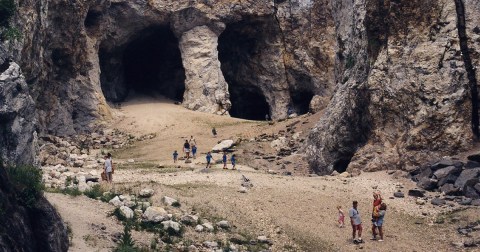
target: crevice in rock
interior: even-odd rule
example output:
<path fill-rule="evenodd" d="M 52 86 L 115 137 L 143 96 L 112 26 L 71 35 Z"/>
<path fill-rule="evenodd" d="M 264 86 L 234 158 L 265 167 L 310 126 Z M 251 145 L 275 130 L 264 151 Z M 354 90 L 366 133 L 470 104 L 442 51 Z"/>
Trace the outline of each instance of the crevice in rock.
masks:
<path fill-rule="evenodd" d="M 185 74 L 178 45 L 178 41 L 168 26 L 155 26 L 139 32 L 137 36 L 125 46 L 109 50 L 101 48 L 99 52 L 101 71 L 101 78 L 102 90 L 105 96 L 108 101 L 117 102 L 125 100 L 130 93 L 150 95 L 154 96 L 161 95 L 171 99 L 181 101 L 185 90 Z"/>
<path fill-rule="evenodd" d="M 382 48 L 386 45 L 388 41 L 389 27 L 389 9 L 390 1 L 371 0 L 366 4 L 367 8 L 367 13 L 365 19 L 366 35 L 367 33 L 368 45 L 367 50 L 370 64 L 373 64 L 376 60 Z"/>
<path fill-rule="evenodd" d="M 301 87 L 292 88 L 291 86 L 290 91 L 291 99 L 292 103 L 293 111 L 294 112 L 300 115 L 308 113 L 309 111 L 310 102 L 315 94 L 314 93 L 310 88 L 299 86 Z M 306 80 L 303 82 L 299 82 L 302 83 L 311 83 L 311 81 Z M 308 76 L 304 76 L 304 78 L 308 78 Z"/>
<path fill-rule="evenodd" d="M 267 16 L 263 17 L 244 17 L 241 21 L 229 24 L 219 38 L 218 48 L 222 71 L 226 81 L 229 85 L 230 100 L 232 104 L 230 114 L 234 117 L 255 120 L 264 120 L 266 114 L 271 114 L 271 105 L 268 101 L 266 92 L 271 84 L 270 81 L 276 79 L 279 70 L 267 65 L 265 54 L 269 54 L 277 41 L 278 32 L 273 16 Z"/>
<path fill-rule="evenodd" d="M 471 104 L 472 108 L 471 113 L 471 125 L 472 131 L 476 138 L 479 139 L 479 108 L 478 93 L 476 75 L 472 62 L 470 55 L 468 44 L 468 39 L 466 31 L 465 10 L 464 4 L 462 0 L 455 0 L 456 9 L 457 17 L 457 28 L 460 41 L 460 48 L 462 53 L 463 59 L 469 82 L 471 97 Z"/>

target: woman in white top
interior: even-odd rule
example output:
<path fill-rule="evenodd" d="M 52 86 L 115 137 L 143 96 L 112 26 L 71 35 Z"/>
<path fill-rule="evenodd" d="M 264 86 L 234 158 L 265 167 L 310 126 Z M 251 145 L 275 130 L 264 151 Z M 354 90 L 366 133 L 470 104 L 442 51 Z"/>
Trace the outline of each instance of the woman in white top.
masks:
<path fill-rule="evenodd" d="M 104 166 L 106 177 L 108 183 L 112 183 L 113 177 L 112 178 L 113 170 L 113 163 L 112 158 L 110 153 L 108 153 L 106 157 L 105 155 L 105 161 Z"/>

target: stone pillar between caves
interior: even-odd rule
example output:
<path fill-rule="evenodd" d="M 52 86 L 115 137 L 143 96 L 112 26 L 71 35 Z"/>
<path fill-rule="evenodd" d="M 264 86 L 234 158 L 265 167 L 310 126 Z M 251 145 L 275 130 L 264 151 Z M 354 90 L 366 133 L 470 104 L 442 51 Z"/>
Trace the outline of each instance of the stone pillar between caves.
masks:
<path fill-rule="evenodd" d="M 218 57 L 218 35 L 205 25 L 201 25 L 184 32 L 179 40 L 181 55 L 186 77 L 185 84 L 185 91 L 183 101 L 184 106 L 189 109 L 209 113 L 228 114 L 231 104 L 229 98 L 228 85 L 224 78 L 221 69 L 221 64 Z"/>

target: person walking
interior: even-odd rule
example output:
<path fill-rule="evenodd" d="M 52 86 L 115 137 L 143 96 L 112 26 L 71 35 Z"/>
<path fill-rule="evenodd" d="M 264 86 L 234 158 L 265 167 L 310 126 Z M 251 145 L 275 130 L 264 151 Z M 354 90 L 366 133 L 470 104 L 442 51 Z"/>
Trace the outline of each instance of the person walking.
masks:
<path fill-rule="evenodd" d="M 213 159 L 211 154 L 209 151 L 206 156 L 207 166 L 206 164 L 206 169 L 211 167 L 211 160 Z"/>
<path fill-rule="evenodd" d="M 188 141 L 189 140 L 185 140 L 184 146 L 184 150 L 185 156 L 187 160 L 190 158 L 190 145 Z"/>
<path fill-rule="evenodd" d="M 216 137 L 217 136 L 217 132 L 214 126 L 212 129 L 212 133 L 213 137 Z"/>
<path fill-rule="evenodd" d="M 193 138 L 193 134 L 189 140 L 189 143 L 192 148 L 195 146 L 196 146 L 196 141 L 194 137 Z"/>
<path fill-rule="evenodd" d="M 343 211 L 341 206 L 337 206 L 338 214 L 338 223 L 340 228 L 343 228 L 344 226 L 344 222 L 345 216 L 344 211 Z"/>
<path fill-rule="evenodd" d="M 228 169 L 227 166 L 227 155 L 225 151 L 224 150 L 222 158 L 223 164 L 223 169 Z"/>
<path fill-rule="evenodd" d="M 178 159 L 178 153 L 176 149 L 173 153 L 173 157 L 174 163 L 176 163 Z"/>
<path fill-rule="evenodd" d="M 192 156 L 194 160 L 196 157 L 197 149 L 196 145 L 195 145 L 191 147 L 192 152 Z"/>
<path fill-rule="evenodd" d="M 236 170 L 236 158 L 235 154 L 232 154 L 231 158 L 232 170 Z"/>
<path fill-rule="evenodd" d="M 352 207 L 349 211 L 349 215 L 351 222 L 353 243 L 358 244 L 363 242 L 362 237 L 362 224 L 359 212 L 357 208 L 358 206 L 358 202 L 353 200 Z M 358 239 L 356 239 L 356 234 L 358 230 Z"/>
<path fill-rule="evenodd" d="M 113 169 L 113 164 L 112 157 L 110 153 L 108 153 L 105 157 L 104 168 L 106 176 L 107 181 L 108 183 L 112 183 L 113 179 L 113 175 L 112 175 L 114 170 Z"/>

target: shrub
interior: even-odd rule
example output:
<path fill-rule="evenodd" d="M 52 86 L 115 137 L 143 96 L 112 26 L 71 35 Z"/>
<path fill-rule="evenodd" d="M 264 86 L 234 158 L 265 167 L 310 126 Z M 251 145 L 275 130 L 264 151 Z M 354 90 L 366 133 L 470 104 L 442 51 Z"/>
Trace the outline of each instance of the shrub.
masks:
<path fill-rule="evenodd" d="M 117 248 L 113 251 L 118 252 L 134 252 L 139 251 L 137 247 L 136 249 L 135 242 L 130 233 L 130 227 L 127 223 L 124 227 L 124 232 L 121 237 L 121 239 L 119 243 Z"/>
<path fill-rule="evenodd" d="M 85 195 L 90 198 L 95 199 L 103 197 L 104 190 L 102 188 L 99 184 L 97 184 L 93 186 L 88 190 L 84 192 Z"/>
<path fill-rule="evenodd" d="M 8 166 L 6 170 L 8 174 L 10 180 L 17 194 L 17 198 L 21 204 L 29 208 L 32 208 L 40 197 L 41 197 L 43 192 L 44 186 L 42 182 L 42 171 L 36 167 L 30 166 L 24 165 L 26 166 L 9 167 Z"/>
<path fill-rule="evenodd" d="M 76 187 L 70 188 L 72 187 L 68 187 L 66 188 L 61 190 L 62 193 L 66 195 L 69 195 L 75 197 L 82 195 L 82 192 Z"/>

